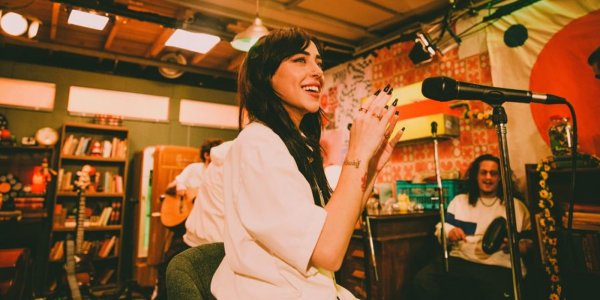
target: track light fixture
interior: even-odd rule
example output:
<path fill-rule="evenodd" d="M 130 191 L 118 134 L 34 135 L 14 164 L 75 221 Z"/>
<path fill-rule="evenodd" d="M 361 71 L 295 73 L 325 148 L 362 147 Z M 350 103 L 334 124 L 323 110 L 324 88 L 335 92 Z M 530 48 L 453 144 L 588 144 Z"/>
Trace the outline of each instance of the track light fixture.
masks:
<path fill-rule="evenodd" d="M 29 16 L 25 16 L 19 13 L 8 11 L 0 11 L 0 28 L 2 32 L 8 35 L 17 37 L 21 36 L 25 36 L 30 39 L 32 39 L 36 37 L 41 24 L 40 20 Z"/>
<path fill-rule="evenodd" d="M 428 35 L 426 33 L 416 32 L 415 44 L 409 53 L 409 57 L 411 61 L 415 64 L 421 64 L 426 63 L 432 61 L 436 53 L 436 49 L 434 44 L 431 41 Z"/>

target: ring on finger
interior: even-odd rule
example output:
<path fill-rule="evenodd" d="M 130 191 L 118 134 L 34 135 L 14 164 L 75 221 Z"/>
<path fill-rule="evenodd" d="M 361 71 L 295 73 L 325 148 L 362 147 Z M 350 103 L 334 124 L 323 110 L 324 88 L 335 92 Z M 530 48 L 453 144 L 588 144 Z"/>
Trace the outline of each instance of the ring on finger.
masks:
<path fill-rule="evenodd" d="M 379 114 L 373 113 L 371 115 L 381 121 L 382 117 L 383 119 L 383 114 Z"/>
<path fill-rule="evenodd" d="M 365 112 L 365 113 L 369 111 L 365 108 L 361 107 L 360 107 L 358 111 L 361 112 Z"/>

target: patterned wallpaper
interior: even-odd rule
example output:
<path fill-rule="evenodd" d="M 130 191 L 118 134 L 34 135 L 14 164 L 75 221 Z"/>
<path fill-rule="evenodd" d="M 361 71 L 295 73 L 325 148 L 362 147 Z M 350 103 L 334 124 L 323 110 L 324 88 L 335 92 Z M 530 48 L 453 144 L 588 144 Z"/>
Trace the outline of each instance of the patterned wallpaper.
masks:
<path fill-rule="evenodd" d="M 460 59 L 456 48 L 443 56 L 435 58 L 432 62 L 416 66 L 408 59 L 408 54 L 414 42 L 403 42 L 380 49 L 365 58 L 358 59 L 326 71 L 326 92 L 322 99 L 322 105 L 330 120 L 326 128 L 338 134 L 323 134 L 327 136 L 333 136 L 347 143 L 347 124 L 351 122 L 352 116 L 357 110 L 362 99 L 389 83 L 395 88 L 421 81 L 430 76 L 448 76 L 460 80 L 484 84 L 491 84 L 491 74 L 488 52 Z M 498 146 L 496 133 L 493 127 L 486 126 L 485 120 L 479 120 L 476 116 L 465 120 L 466 104 L 455 108 L 450 108 L 453 102 L 441 103 L 426 99 L 413 103 L 400 106 L 401 118 L 416 117 L 444 112 L 453 114 L 460 117 L 460 138 L 439 141 L 440 168 L 444 171 L 453 171 L 463 176 L 471 161 L 480 154 L 491 153 L 498 155 Z M 415 144 L 401 144 L 397 146 L 390 162 L 379 175 L 378 182 L 394 182 L 398 180 L 412 180 L 418 177 L 434 175 L 433 142 L 422 142 Z M 479 101 L 469 101 L 470 112 L 483 113 L 491 111 L 491 107 Z M 344 147 L 335 150 L 344 152 Z"/>

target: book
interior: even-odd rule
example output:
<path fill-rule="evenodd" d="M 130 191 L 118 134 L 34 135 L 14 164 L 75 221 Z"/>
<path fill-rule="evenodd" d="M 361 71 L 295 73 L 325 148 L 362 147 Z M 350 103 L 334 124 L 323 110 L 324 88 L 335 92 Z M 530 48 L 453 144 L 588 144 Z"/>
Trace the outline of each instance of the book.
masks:
<path fill-rule="evenodd" d="M 114 269 L 107 269 L 107 270 L 103 272 L 101 276 L 98 278 L 98 282 L 103 285 L 107 284 L 111 278 L 115 271 Z"/>
<path fill-rule="evenodd" d="M 575 203 L 573 207 L 573 211 L 576 212 L 581 212 L 596 213 L 600 214 L 600 205 L 589 204 L 585 204 Z M 569 203 L 567 202 L 561 202 L 561 208 L 562 208 L 564 212 L 568 212 L 569 208 Z"/>
<path fill-rule="evenodd" d="M 105 240 L 104 241 L 98 252 L 98 257 L 105 258 L 109 256 L 113 248 L 116 241 L 116 237 L 114 234 L 113 236 Z"/>

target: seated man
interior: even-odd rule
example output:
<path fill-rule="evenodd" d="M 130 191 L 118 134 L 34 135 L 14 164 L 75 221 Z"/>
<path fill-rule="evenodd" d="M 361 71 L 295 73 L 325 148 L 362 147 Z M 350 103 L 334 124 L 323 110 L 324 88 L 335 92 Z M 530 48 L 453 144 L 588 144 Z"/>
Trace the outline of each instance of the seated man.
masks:
<path fill-rule="evenodd" d="M 204 142 L 201 148 L 200 157 L 202 162 L 198 163 L 193 163 L 189 165 L 167 186 L 166 193 L 171 195 L 176 194 L 181 196 L 186 195 L 189 197 L 195 196 L 203 182 L 204 174 L 211 164 L 212 159 L 211 154 L 211 149 L 223 143 L 221 139 L 211 139 Z M 186 232 L 186 227 L 183 223 L 170 229 L 174 232 L 169 247 L 163 258 L 161 263 L 158 268 L 157 286 L 152 299 L 166 299 L 166 288 L 165 283 L 166 269 L 169 262 L 174 256 L 191 247 L 185 242 L 183 236 Z M 200 201 L 194 200 L 194 207 L 196 207 Z M 193 213 L 193 208 L 191 214 Z"/>
<path fill-rule="evenodd" d="M 468 171 L 468 194 L 458 194 L 450 203 L 447 210 L 444 228 L 449 247 L 449 270 L 448 274 L 443 275 L 443 264 L 437 259 L 418 273 L 415 279 L 415 297 L 419 299 L 453 299 L 457 296 L 461 299 L 507 299 L 512 298 L 513 290 L 510 255 L 506 238 L 501 250 L 488 255 L 482 248 L 482 238 L 491 222 L 498 217 L 506 217 L 506 207 L 503 199 L 502 188 L 500 180 L 500 163 L 498 158 L 492 155 L 486 154 L 480 156 L 473 162 Z M 518 232 L 531 229 L 530 216 L 526 206 L 519 199 L 514 199 L 516 222 L 516 228 Z M 532 241 L 528 239 L 521 239 L 518 246 L 521 255 L 525 254 L 532 245 Z M 441 224 L 437 224 L 436 236 L 440 239 L 441 231 Z M 524 273 L 526 268 L 522 267 Z"/>
<path fill-rule="evenodd" d="M 186 231 L 183 237 L 185 244 L 190 247 L 194 247 L 204 244 L 224 241 L 222 237 L 224 223 L 223 180 L 223 162 L 228 152 L 232 142 L 228 141 L 211 149 L 210 155 L 212 162 L 205 171 L 202 182 L 199 188 L 192 210 L 185 223 Z"/>
<path fill-rule="evenodd" d="M 200 149 L 200 156 L 201 162 L 189 164 L 182 171 L 166 188 L 166 193 L 169 194 L 185 195 L 186 191 L 191 191 L 195 192 L 200 186 L 202 179 L 202 175 L 211 162 L 211 149 L 216 146 L 224 142 L 220 139 L 211 139 L 204 142 Z"/>

